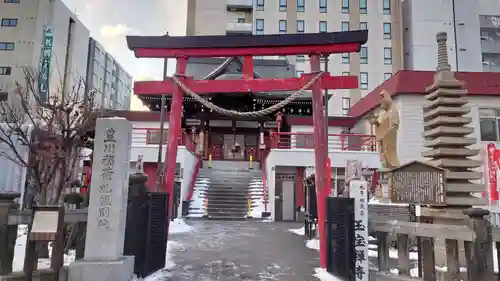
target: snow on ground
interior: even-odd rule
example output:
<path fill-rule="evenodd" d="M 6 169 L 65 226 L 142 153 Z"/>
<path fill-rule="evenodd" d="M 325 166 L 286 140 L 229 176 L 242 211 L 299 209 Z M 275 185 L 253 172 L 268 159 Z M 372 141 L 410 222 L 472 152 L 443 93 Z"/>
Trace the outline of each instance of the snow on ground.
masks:
<path fill-rule="evenodd" d="M 27 225 L 19 225 L 18 230 L 16 242 L 14 251 L 13 268 L 13 272 L 19 271 L 23 270 L 25 255 L 27 236 L 28 228 L 27 230 Z M 67 255 L 64 255 L 64 265 L 68 265 L 75 260 L 75 251 L 71 250 Z M 38 259 L 38 268 L 40 269 L 49 268 L 50 266 L 50 258 L 46 259 Z M 52 248 L 49 245 L 49 255 L 50 257 Z"/>
<path fill-rule="evenodd" d="M 315 268 L 315 272 L 314 276 L 320 280 L 323 281 L 342 281 L 342 280 L 334 276 L 326 271 L 326 269 L 320 268 Z"/>
<path fill-rule="evenodd" d="M 320 246 L 319 239 L 310 239 L 312 240 L 307 240 L 305 243 L 307 248 L 319 251 L 320 250 Z"/>
<path fill-rule="evenodd" d="M 253 180 L 250 184 L 250 193 L 252 197 L 252 206 L 251 210 L 248 215 L 253 218 L 262 218 L 262 214 L 265 210 L 263 195 L 263 184 L 261 179 L 259 180 Z"/>
<path fill-rule="evenodd" d="M 172 275 L 170 271 L 170 269 L 174 268 L 176 264 L 175 264 L 174 260 L 175 252 L 183 249 L 183 244 L 179 242 L 175 241 L 168 241 L 167 244 L 166 263 L 164 268 L 157 271 L 146 277 L 142 279 L 137 279 L 136 277 L 135 281 L 160 281 L 169 280 L 169 279 Z"/>
<path fill-rule="evenodd" d="M 306 228 L 302 227 L 298 229 L 288 229 L 288 231 L 300 236 L 305 235 L 305 229 Z"/>
<path fill-rule="evenodd" d="M 186 223 L 183 218 L 177 218 L 170 222 L 169 231 L 169 233 L 182 233 L 189 232 L 193 231 L 193 227 L 187 224 Z"/>
<path fill-rule="evenodd" d="M 210 181 L 207 179 L 199 179 L 195 184 L 194 191 L 191 200 L 190 204 L 190 208 L 188 217 L 203 217 L 205 208 L 205 192 L 208 188 Z"/>

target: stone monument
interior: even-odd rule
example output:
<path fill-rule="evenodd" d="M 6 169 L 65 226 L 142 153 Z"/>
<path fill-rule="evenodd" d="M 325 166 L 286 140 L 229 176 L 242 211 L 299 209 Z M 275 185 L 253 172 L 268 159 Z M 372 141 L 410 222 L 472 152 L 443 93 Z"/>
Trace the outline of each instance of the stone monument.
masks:
<path fill-rule="evenodd" d="M 123 118 L 103 118 L 97 120 L 95 131 L 96 135 L 94 146 L 91 186 L 84 259 L 75 262 L 70 265 L 69 276 L 69 281 L 123 281 L 133 279 L 134 257 L 123 256 L 129 178 L 132 126 L 130 122 Z"/>
<path fill-rule="evenodd" d="M 471 182 L 482 178 L 482 173 L 474 170 L 482 165 L 481 161 L 471 159 L 479 154 L 479 149 L 472 149 L 468 147 L 474 145 L 477 140 L 473 137 L 467 136 L 474 132 L 474 128 L 468 126 L 472 121 L 471 117 L 466 116 L 470 111 L 466 97 L 468 92 L 463 82 L 456 79 L 448 62 L 447 43 L 447 35 L 444 31 L 436 35 L 438 47 L 438 64 L 433 84 L 426 88 L 426 103 L 423 108 L 424 131 L 423 135 L 425 139 L 424 146 L 430 150 L 421 153 L 423 157 L 429 159 L 427 163 L 445 170 L 445 181 L 444 185 L 445 201 L 444 207 L 428 206 L 422 206 L 420 212 L 423 219 L 442 224 L 462 224 L 469 218 L 462 212 L 472 206 L 487 205 L 487 199 L 473 196 L 472 193 L 484 192 L 485 188 L 484 184 L 478 184 Z M 465 257 L 463 243 L 452 240 L 441 241 L 435 240 L 436 264 L 441 265 L 446 263 L 446 252 L 460 249 L 460 263 L 465 265 Z"/>
<path fill-rule="evenodd" d="M 481 161 L 470 159 L 479 155 L 479 149 L 472 149 L 468 147 L 474 145 L 477 140 L 473 137 L 467 137 L 474 132 L 474 128 L 466 126 L 472 122 L 472 118 L 466 116 L 470 111 L 466 97 L 468 92 L 463 83 L 455 78 L 448 61 L 447 47 L 446 43 L 447 37 L 446 33 L 441 32 L 436 35 L 438 46 L 438 65 L 433 84 L 426 88 L 426 103 L 423 108 L 424 134 L 424 146 L 430 150 L 421 153 L 423 157 L 429 159 L 428 164 L 445 169 L 445 188 L 447 213 L 443 214 L 443 218 L 464 219 L 468 217 L 461 212 L 473 205 L 477 206 L 487 204 L 486 199 L 475 197 L 470 193 L 482 193 L 486 187 L 482 184 L 476 184 L 471 182 L 482 178 L 482 173 L 474 170 L 482 165 Z M 439 217 L 441 212 L 433 212 L 432 217 Z"/>

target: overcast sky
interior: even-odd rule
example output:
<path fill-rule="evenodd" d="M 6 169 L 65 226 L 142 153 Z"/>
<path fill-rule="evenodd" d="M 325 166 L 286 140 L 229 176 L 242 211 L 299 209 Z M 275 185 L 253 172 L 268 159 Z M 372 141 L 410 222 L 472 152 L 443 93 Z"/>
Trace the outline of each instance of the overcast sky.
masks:
<path fill-rule="evenodd" d="M 87 27 L 90 31 L 92 37 L 98 40 L 136 80 L 161 79 L 163 63 L 161 59 L 139 59 L 135 58 L 132 52 L 127 48 L 125 40 L 125 35 L 159 35 L 164 34 L 167 30 L 167 20 L 168 0 L 62 0 L 78 17 Z M 137 98 L 133 97 L 132 102 L 132 109 L 140 109 L 141 103 Z M 171 23 L 176 19 L 169 18 Z M 173 0 L 181 2 L 183 0 Z"/>

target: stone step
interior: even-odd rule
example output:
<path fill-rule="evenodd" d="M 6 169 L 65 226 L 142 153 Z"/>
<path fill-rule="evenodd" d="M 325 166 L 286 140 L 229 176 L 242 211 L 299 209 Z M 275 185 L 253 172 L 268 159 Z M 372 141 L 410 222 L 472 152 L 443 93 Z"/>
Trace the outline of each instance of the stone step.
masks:
<path fill-rule="evenodd" d="M 424 122 L 424 129 L 427 130 L 435 127 L 442 126 L 461 126 L 470 124 L 472 122 L 472 118 L 470 117 L 454 117 L 440 116 L 431 120 Z"/>
<path fill-rule="evenodd" d="M 464 97 L 440 97 L 438 98 L 427 102 L 423 105 L 424 110 L 430 110 L 438 106 L 460 106 L 464 105 L 468 103 L 467 99 Z"/>
<path fill-rule="evenodd" d="M 440 97 L 461 97 L 466 96 L 468 92 L 467 89 L 459 88 L 454 89 L 444 88 L 439 88 L 437 89 L 431 93 L 427 94 L 425 97 L 426 100 L 433 100 Z"/>
<path fill-rule="evenodd" d="M 445 156 L 464 157 L 468 157 L 475 156 L 479 154 L 479 149 L 459 148 L 437 148 L 430 150 L 422 153 L 422 157 L 430 158 L 431 157 L 441 157 Z"/>
<path fill-rule="evenodd" d="M 245 207 L 245 209 L 248 205 L 248 199 L 244 201 L 220 200 L 215 200 L 217 201 L 212 200 L 208 200 L 208 205 L 209 207 L 226 208 L 238 208 Z"/>
<path fill-rule="evenodd" d="M 462 137 L 437 137 L 439 138 L 424 141 L 424 147 L 433 148 L 433 147 L 454 146 L 468 146 L 472 145 L 476 143 L 476 139 L 474 138 Z"/>
<path fill-rule="evenodd" d="M 241 221 L 246 220 L 246 217 L 244 216 L 228 216 L 210 215 L 205 219 L 211 220 L 215 220 L 228 221 L 226 220 L 235 221 Z"/>
<path fill-rule="evenodd" d="M 427 163 L 438 167 L 447 168 L 445 169 L 454 168 L 476 168 L 482 166 L 482 161 L 469 159 L 455 159 L 445 158 L 443 159 L 439 159 L 427 161 Z"/>
<path fill-rule="evenodd" d="M 432 137 L 447 136 L 465 136 L 473 133 L 474 132 L 474 128 L 470 127 L 454 127 L 444 126 L 440 126 L 424 132 L 423 135 L 426 138 Z"/>
<path fill-rule="evenodd" d="M 424 121 L 427 121 L 439 116 L 462 116 L 467 114 L 470 113 L 471 109 L 467 107 L 455 107 L 443 106 L 439 106 L 429 111 L 424 113 L 423 117 Z"/>

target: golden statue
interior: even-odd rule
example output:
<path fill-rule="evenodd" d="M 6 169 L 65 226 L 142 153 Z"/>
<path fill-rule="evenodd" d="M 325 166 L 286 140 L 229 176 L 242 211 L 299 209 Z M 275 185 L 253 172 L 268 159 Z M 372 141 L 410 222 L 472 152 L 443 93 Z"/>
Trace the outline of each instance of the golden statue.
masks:
<path fill-rule="evenodd" d="M 376 139 L 379 149 L 379 154 L 383 169 L 392 169 L 400 166 L 397 154 L 397 133 L 399 126 L 399 112 L 393 103 L 390 95 L 387 91 L 383 90 L 380 94 L 379 102 L 381 109 L 378 113 L 370 118 L 370 122 L 375 128 L 375 133 Z"/>

